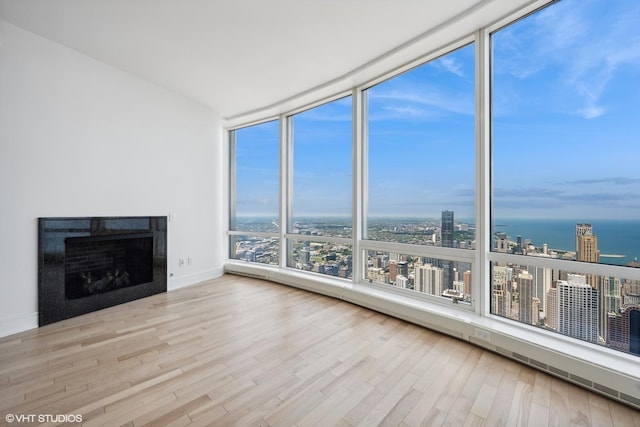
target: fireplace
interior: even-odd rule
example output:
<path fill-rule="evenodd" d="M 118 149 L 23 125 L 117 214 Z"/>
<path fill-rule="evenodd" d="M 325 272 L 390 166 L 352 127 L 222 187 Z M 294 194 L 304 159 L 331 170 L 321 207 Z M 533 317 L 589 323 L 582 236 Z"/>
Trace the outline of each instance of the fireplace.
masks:
<path fill-rule="evenodd" d="M 165 291 L 167 283 L 166 266 L 166 244 L 167 240 L 166 217 L 84 217 L 80 218 L 39 218 L 39 322 L 40 326 Z"/>

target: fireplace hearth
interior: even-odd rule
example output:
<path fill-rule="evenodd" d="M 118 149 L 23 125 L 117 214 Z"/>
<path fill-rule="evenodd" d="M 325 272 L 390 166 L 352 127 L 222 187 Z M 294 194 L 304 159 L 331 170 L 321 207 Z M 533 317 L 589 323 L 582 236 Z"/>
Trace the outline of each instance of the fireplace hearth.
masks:
<path fill-rule="evenodd" d="M 166 244 L 167 240 L 166 217 L 81 217 L 75 218 L 39 218 L 39 322 L 40 326 L 166 291 L 167 280 L 166 269 Z"/>

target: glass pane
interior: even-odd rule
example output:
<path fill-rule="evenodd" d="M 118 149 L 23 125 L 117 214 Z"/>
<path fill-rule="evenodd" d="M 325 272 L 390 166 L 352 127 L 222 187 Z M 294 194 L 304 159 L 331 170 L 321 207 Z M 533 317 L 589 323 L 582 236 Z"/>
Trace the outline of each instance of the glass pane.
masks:
<path fill-rule="evenodd" d="M 279 239 L 275 238 L 267 238 L 251 236 L 244 236 L 230 235 L 231 257 L 233 259 L 272 265 L 279 265 Z"/>
<path fill-rule="evenodd" d="M 491 313 L 593 343 L 635 354 L 640 354 L 640 281 L 606 276 L 578 274 L 556 269 L 494 262 L 492 266 Z"/>
<path fill-rule="evenodd" d="M 469 45 L 384 82 L 367 90 L 368 126 L 368 207 L 367 239 L 457 247 L 471 247 L 475 236 L 475 109 L 474 45 Z M 465 233 L 451 233 L 450 225 Z M 442 217 L 447 218 L 443 237 Z M 449 221 L 450 215 L 454 216 L 453 224 Z"/>
<path fill-rule="evenodd" d="M 294 241 L 290 242 L 290 249 L 291 257 L 288 263 L 288 267 L 342 278 L 352 278 L 353 256 L 353 250 L 352 245 L 318 242 L 311 240 L 304 241 Z"/>
<path fill-rule="evenodd" d="M 405 254 L 398 254 L 371 250 L 365 252 L 367 263 L 364 273 L 364 279 L 372 282 L 384 284 L 429 295 L 439 296 L 469 303 L 471 296 L 471 263 L 455 261 Z"/>
<path fill-rule="evenodd" d="M 263 232 L 277 232 L 279 225 L 279 128 L 278 121 L 269 122 L 235 130 L 236 152 L 235 200 L 236 198 L 235 216 L 232 220 L 231 230 Z"/>
<path fill-rule="evenodd" d="M 493 34 L 492 141 L 493 169 L 492 230 L 495 237 L 493 250 L 511 253 L 533 254 L 590 262 L 625 265 L 634 261 L 640 254 L 640 171 L 637 164 L 640 157 L 640 52 L 640 3 L 634 0 L 606 1 L 562 0 Z"/>
<path fill-rule="evenodd" d="M 293 223 L 296 228 L 305 228 L 311 222 L 334 222 L 341 226 L 340 235 L 347 237 L 351 236 L 352 213 L 352 97 L 347 97 L 300 113 L 291 117 L 293 124 Z"/>

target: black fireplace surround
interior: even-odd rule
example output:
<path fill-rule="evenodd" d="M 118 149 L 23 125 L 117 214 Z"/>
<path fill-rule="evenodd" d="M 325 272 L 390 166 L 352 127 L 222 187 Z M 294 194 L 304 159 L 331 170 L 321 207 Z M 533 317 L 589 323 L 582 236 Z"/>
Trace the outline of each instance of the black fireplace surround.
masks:
<path fill-rule="evenodd" d="M 166 291 L 167 287 L 167 218 L 163 216 L 144 217 L 87 217 L 65 218 L 38 218 L 39 229 L 38 264 L 39 284 L 38 301 L 40 326 Z"/>

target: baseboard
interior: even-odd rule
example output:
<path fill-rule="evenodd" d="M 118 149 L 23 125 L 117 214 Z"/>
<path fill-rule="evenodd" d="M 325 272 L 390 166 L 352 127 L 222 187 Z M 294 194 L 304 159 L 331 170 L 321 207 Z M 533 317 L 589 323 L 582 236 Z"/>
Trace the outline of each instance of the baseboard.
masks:
<path fill-rule="evenodd" d="M 2 317 L 0 319 L 0 338 L 4 337 L 28 330 L 33 329 L 38 327 L 38 312 L 32 312 L 34 313 L 21 314 L 12 316 Z"/>
<path fill-rule="evenodd" d="M 215 279 L 221 277 L 224 273 L 224 267 L 214 269 L 175 278 L 169 278 L 167 285 L 167 290 L 172 291 L 187 286 L 199 283 L 205 281 Z"/>

